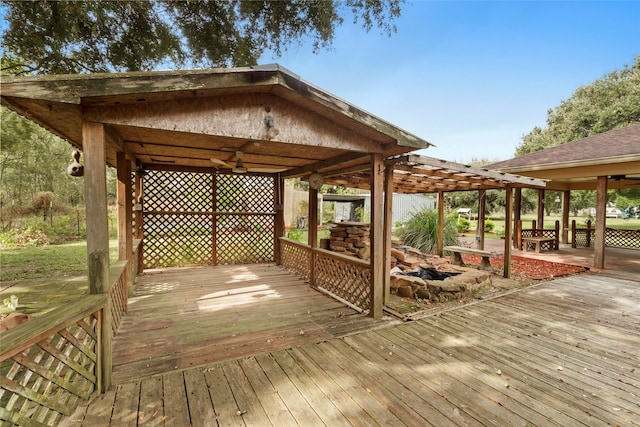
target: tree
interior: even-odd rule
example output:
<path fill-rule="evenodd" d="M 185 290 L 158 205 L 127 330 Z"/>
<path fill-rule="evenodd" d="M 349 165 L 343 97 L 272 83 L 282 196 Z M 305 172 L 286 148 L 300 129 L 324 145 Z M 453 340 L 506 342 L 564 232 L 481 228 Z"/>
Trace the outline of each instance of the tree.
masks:
<path fill-rule="evenodd" d="M 640 55 L 632 66 L 626 66 L 621 70 L 616 70 L 608 74 L 589 85 L 578 88 L 568 100 L 564 101 L 557 107 L 548 111 L 547 124 L 546 128 L 535 127 L 531 132 L 523 137 L 523 141 L 516 149 L 516 156 L 523 155 L 560 144 L 629 125 L 640 121 Z"/>
<path fill-rule="evenodd" d="M 314 51 L 330 47 L 337 27 L 343 23 L 345 14 L 351 13 L 354 23 L 360 23 L 367 32 L 375 26 L 388 36 L 397 30 L 392 20 L 400 16 L 402 0 L 267 1 L 235 0 L 219 1 L 213 0 L 191 1 L 158 0 L 142 1 L 128 0 L 112 1 L 90 0 L 46 1 L 31 2 L 2 0 L 8 25 L 2 36 L 4 55 L 2 69 L 12 74 L 38 74 L 104 72 L 149 70 L 158 67 L 214 67 L 255 65 L 262 52 L 270 50 L 278 55 L 290 46 L 311 38 Z"/>
<path fill-rule="evenodd" d="M 83 189 L 82 180 L 69 178 L 65 173 L 67 165 L 71 162 L 71 150 L 68 143 L 59 138 L 32 122 L 18 115 L 5 107 L 0 107 L 0 114 L 2 125 L 0 129 L 0 140 L 2 144 L 0 152 L 0 180 L 3 184 L 0 188 L 0 204 L 4 206 L 12 204 L 18 207 L 30 205 L 33 198 L 40 192 L 55 192 L 58 201 L 68 204 L 76 204 L 83 199 Z"/>

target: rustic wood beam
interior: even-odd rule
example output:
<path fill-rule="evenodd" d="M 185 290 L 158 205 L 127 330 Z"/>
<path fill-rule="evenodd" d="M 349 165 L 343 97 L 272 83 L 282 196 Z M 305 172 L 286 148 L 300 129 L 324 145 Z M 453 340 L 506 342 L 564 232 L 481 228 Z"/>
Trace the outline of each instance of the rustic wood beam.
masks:
<path fill-rule="evenodd" d="M 106 178 L 106 150 L 104 125 L 98 123 L 84 122 L 82 127 L 84 162 L 85 195 L 89 290 L 91 294 L 103 294 L 109 292 L 109 247 L 107 201 Z M 99 388 L 102 393 L 111 386 L 112 350 L 112 340 L 110 298 L 108 298 L 101 316 L 99 353 L 98 358 Z"/>
<path fill-rule="evenodd" d="M 384 237 L 383 228 L 384 222 L 382 205 L 383 207 L 384 169 L 383 157 L 380 153 L 371 154 L 371 199 L 370 203 L 371 207 L 370 260 L 371 277 L 370 292 L 371 298 L 369 315 L 375 319 L 382 318 L 383 312 L 384 290 L 384 282 L 383 278 L 384 270 L 384 248 L 383 241 Z"/>
<path fill-rule="evenodd" d="M 443 256 L 444 240 L 444 207 L 445 203 L 443 191 L 438 191 L 437 196 L 438 218 L 437 242 L 436 249 L 436 253 L 441 257 Z"/>
<path fill-rule="evenodd" d="M 133 295 L 133 284 L 134 280 L 132 272 L 133 257 L 133 240 L 131 224 L 133 220 L 132 209 L 133 211 L 132 190 L 132 186 L 131 161 L 127 159 L 125 152 L 117 152 L 117 194 L 118 244 L 118 250 L 119 260 L 125 260 L 128 262 L 126 275 L 127 279 L 127 289 L 128 295 Z"/>
<path fill-rule="evenodd" d="M 513 238 L 513 247 L 520 249 L 521 233 L 521 227 L 516 227 L 517 224 L 521 223 L 522 199 L 522 188 L 515 188 L 514 203 L 514 225 L 513 229 L 515 232 Z"/>
<path fill-rule="evenodd" d="M 134 201 L 134 232 L 135 238 L 142 241 L 138 249 L 137 269 L 139 274 L 143 272 L 144 268 L 143 249 L 144 244 L 143 235 L 143 176 L 136 174 L 134 181 L 135 192 Z"/>
<path fill-rule="evenodd" d="M 594 250 L 594 267 L 598 269 L 604 269 L 605 257 L 605 244 L 606 222 L 606 210 L 608 182 L 607 176 L 599 176 L 597 180 L 596 209 L 595 235 Z"/>
<path fill-rule="evenodd" d="M 512 242 L 512 216 L 513 205 L 512 201 L 513 197 L 513 190 L 511 186 L 507 186 L 505 190 L 505 230 L 504 253 L 504 271 L 503 276 L 506 278 L 510 278 L 511 274 L 511 264 Z"/>
<path fill-rule="evenodd" d="M 542 229 L 544 228 L 544 219 L 545 207 L 544 209 L 545 202 L 545 193 L 544 189 L 539 189 L 537 192 L 538 196 L 537 203 L 537 228 Z"/>
<path fill-rule="evenodd" d="M 476 233 L 477 242 L 477 248 L 483 250 L 485 245 L 485 229 L 486 207 L 486 190 L 482 189 L 478 191 L 478 217 Z"/>
<path fill-rule="evenodd" d="M 285 178 L 290 178 L 297 177 L 312 173 L 326 168 L 366 157 L 368 154 L 353 152 L 348 152 L 338 156 L 311 164 L 283 172 L 282 175 Z"/>
<path fill-rule="evenodd" d="M 390 301 L 390 283 L 392 236 L 392 232 L 393 220 L 392 216 L 393 202 L 393 175 L 394 171 L 392 167 L 385 166 L 384 177 L 384 250 L 384 263 L 383 267 L 384 293 L 384 304 L 387 305 Z"/>
<path fill-rule="evenodd" d="M 282 265 L 281 250 L 281 244 L 279 238 L 284 236 L 285 229 L 284 212 L 284 197 L 285 193 L 284 188 L 285 182 L 278 174 L 274 179 L 274 202 L 276 214 L 274 228 L 274 260 L 276 265 Z"/>
<path fill-rule="evenodd" d="M 133 104 L 123 104 L 104 106 L 85 106 L 84 116 L 89 120 L 116 126 L 121 125 L 160 130 L 261 141 L 275 141 L 281 143 L 340 149 L 365 153 L 382 152 L 383 144 L 366 137 L 350 128 L 342 121 L 334 121 L 271 94 L 254 93 L 251 97 L 244 95 L 234 95 L 185 99 L 177 99 L 170 102 L 144 102 Z M 277 129 L 277 134 L 273 134 L 263 121 L 267 115 L 273 118 L 273 129 Z M 269 113 L 265 111 L 265 106 L 269 107 Z"/>
<path fill-rule="evenodd" d="M 562 223 L 561 242 L 564 244 L 568 244 L 569 221 L 571 193 L 569 190 L 562 192 Z"/>

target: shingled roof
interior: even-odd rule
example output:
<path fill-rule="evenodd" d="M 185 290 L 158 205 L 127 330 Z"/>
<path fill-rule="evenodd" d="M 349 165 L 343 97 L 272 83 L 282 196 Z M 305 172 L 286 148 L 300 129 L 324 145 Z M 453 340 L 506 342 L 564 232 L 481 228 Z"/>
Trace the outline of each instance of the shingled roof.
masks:
<path fill-rule="evenodd" d="M 485 168 L 548 180 L 547 187 L 559 190 L 566 189 L 585 189 L 594 188 L 596 176 L 609 176 L 619 178 L 615 181 L 620 183 L 619 177 L 634 178 L 640 177 L 640 123 L 638 123 L 570 142 L 561 145 L 485 166 Z M 630 183 L 621 183 L 620 187 L 625 186 Z M 612 188 L 616 188 L 617 184 L 613 183 Z"/>

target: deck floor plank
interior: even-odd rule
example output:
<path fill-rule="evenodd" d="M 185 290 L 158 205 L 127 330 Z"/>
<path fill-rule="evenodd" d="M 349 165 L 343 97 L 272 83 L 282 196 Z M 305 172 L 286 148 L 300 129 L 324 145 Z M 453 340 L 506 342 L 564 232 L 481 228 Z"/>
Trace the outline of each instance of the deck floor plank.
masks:
<path fill-rule="evenodd" d="M 300 407 L 297 402 L 304 401 L 304 398 L 271 354 L 256 355 L 255 360 L 270 382 L 273 393 L 277 393 L 295 420 L 296 424 L 307 426 L 324 425 L 321 419 L 315 411 Z"/>
<path fill-rule="evenodd" d="M 266 413 L 268 418 L 274 426 L 296 425 L 296 421 L 279 393 L 278 389 L 274 388 L 263 369 L 254 357 L 241 359 L 239 362 L 242 369 L 249 381 L 259 401 Z M 283 391 L 287 388 L 283 386 Z"/>
<path fill-rule="evenodd" d="M 348 422 L 352 425 L 358 427 L 372 426 L 377 424 L 375 420 L 356 402 L 348 392 L 335 382 L 334 378 L 326 373 L 324 369 L 317 365 L 306 353 L 301 351 L 300 348 L 293 348 L 288 351 L 290 355 L 295 361 L 307 374 L 322 391 L 340 411 Z"/>
<path fill-rule="evenodd" d="M 126 427 L 130 426 L 134 427 L 137 425 L 139 414 L 140 381 L 132 381 L 132 382 L 121 384 L 117 386 L 112 418 L 111 424 Z"/>
<path fill-rule="evenodd" d="M 227 277 L 206 268 L 160 274 L 148 279 L 147 294 L 132 311 L 147 307 L 124 323 L 131 333 L 139 323 L 145 343 L 135 349 L 145 356 L 119 366 L 120 375 L 136 374 L 135 370 L 164 369 L 161 375 L 123 382 L 87 405 L 86 412 L 74 414 L 74 425 L 92 426 L 152 424 L 169 426 L 208 425 L 228 426 L 268 425 L 329 426 L 417 425 L 456 426 L 509 425 L 571 426 L 619 425 L 640 427 L 640 369 L 637 349 L 640 345 L 640 281 L 594 274 L 574 276 L 518 290 L 507 295 L 431 315 L 404 324 L 376 322 L 316 295 L 281 269 L 270 266 L 234 267 L 223 269 Z M 184 287 L 173 307 L 166 306 L 171 294 L 163 296 L 164 302 L 148 301 L 171 287 Z M 226 335 L 236 326 L 240 332 L 225 337 L 216 335 L 216 317 Z M 144 310 L 166 313 L 156 318 Z M 190 320 L 191 328 L 173 323 Z M 280 309 L 289 322 L 276 318 Z M 214 302 L 219 300 L 226 308 L 217 310 Z M 190 333 L 183 337 L 173 335 L 174 331 Z"/>
<path fill-rule="evenodd" d="M 336 407 L 328 396 L 324 394 L 318 386 L 296 362 L 287 351 L 279 351 L 272 354 L 275 360 L 288 378 L 301 394 L 305 401 L 309 406 L 321 419 L 326 426 L 347 426 L 351 425 L 337 407 Z"/>
<path fill-rule="evenodd" d="M 223 370 L 233 394 L 237 406 L 238 416 L 242 418 L 247 425 L 263 425 L 268 426 L 273 425 L 270 421 L 261 403 L 248 378 L 240 365 L 238 359 L 227 363 L 223 364 Z"/>
<path fill-rule="evenodd" d="M 217 418 L 208 388 L 205 377 L 202 371 L 198 369 L 191 369 L 184 372 L 184 377 L 189 413 L 196 416 L 191 416 L 191 426 L 196 427 L 205 427 L 217 424 Z"/>
<path fill-rule="evenodd" d="M 389 411 L 404 422 L 413 425 L 433 425 L 428 422 L 428 418 L 422 415 L 420 408 L 429 404 L 421 399 L 400 382 L 403 375 L 396 377 L 389 376 L 375 364 L 369 362 L 365 355 L 360 355 L 341 340 L 333 340 L 318 345 L 331 361 L 348 370 L 350 374 L 359 383 L 360 387 L 364 389 L 377 400 Z M 402 396 L 402 399 L 395 399 L 395 396 Z"/>
<path fill-rule="evenodd" d="M 148 426 L 153 427 L 160 426 L 164 426 L 164 407 L 162 403 L 163 393 L 164 393 L 163 384 L 163 378 L 158 376 L 142 379 L 141 384 L 138 423 L 139 426 Z"/>
<path fill-rule="evenodd" d="M 392 413 L 384 403 L 377 400 L 371 393 L 371 389 L 361 385 L 354 375 L 331 359 L 321 350 L 320 346 L 315 345 L 313 346 L 305 346 L 303 350 L 340 388 L 365 412 L 378 424 L 384 426 L 400 426 L 405 425 L 396 415 Z"/>
<path fill-rule="evenodd" d="M 240 427 L 245 425 L 242 417 L 238 415 L 238 406 L 236 403 L 232 392 L 225 376 L 221 365 L 218 364 L 204 369 L 204 374 L 211 396 L 219 426 L 235 426 Z"/>
<path fill-rule="evenodd" d="M 164 393 L 163 397 L 164 411 L 164 419 L 166 427 L 179 427 L 191 424 L 184 377 L 182 372 L 172 372 L 162 376 L 164 385 Z"/>

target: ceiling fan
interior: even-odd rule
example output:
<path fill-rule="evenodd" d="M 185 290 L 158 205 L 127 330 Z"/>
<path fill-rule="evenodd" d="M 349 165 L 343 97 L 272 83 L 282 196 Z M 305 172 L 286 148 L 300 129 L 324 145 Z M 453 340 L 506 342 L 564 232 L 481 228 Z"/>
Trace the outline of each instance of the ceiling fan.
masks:
<path fill-rule="evenodd" d="M 210 158 L 211 162 L 215 164 L 217 169 L 231 169 L 232 172 L 237 173 L 245 173 L 249 172 L 264 173 L 278 173 L 287 169 L 285 168 L 248 168 L 244 166 L 242 159 L 244 153 L 241 151 L 236 151 L 235 154 L 236 160 L 235 164 L 230 164 L 223 160 L 215 158 Z"/>
<path fill-rule="evenodd" d="M 640 181 L 640 177 L 631 177 L 624 175 L 613 175 L 609 178 L 617 182 L 619 182 L 625 180 L 636 181 Z M 628 184 L 625 186 L 635 186 L 640 185 L 640 183 L 636 184 Z"/>

